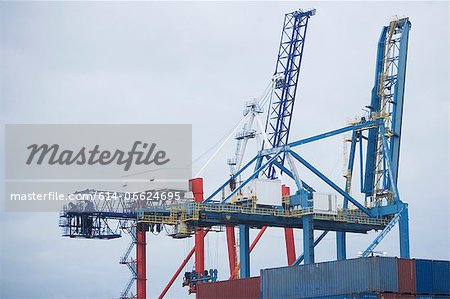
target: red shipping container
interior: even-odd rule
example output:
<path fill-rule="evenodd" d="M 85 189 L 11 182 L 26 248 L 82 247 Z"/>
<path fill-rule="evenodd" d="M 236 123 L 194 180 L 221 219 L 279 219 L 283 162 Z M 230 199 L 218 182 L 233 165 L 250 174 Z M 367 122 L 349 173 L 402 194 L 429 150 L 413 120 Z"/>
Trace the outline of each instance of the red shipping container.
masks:
<path fill-rule="evenodd" d="M 199 284 L 197 287 L 197 293 L 196 298 L 199 299 L 231 299 L 229 298 L 238 299 L 260 299 L 260 277 L 254 277 L 252 278 L 239 279 L 224 281 L 207 283 Z"/>
<path fill-rule="evenodd" d="M 401 259 L 397 259 L 398 275 L 398 293 L 416 294 L 416 274 L 415 259 Z"/>

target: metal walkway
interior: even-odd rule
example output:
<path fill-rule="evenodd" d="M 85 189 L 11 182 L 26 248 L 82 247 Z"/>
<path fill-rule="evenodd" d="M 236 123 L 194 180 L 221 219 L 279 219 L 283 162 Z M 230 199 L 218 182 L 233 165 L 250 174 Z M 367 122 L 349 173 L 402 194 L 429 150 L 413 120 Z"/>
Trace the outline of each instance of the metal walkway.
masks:
<path fill-rule="evenodd" d="M 204 227 L 234 225 L 245 224 L 251 227 L 259 228 L 263 226 L 302 228 L 302 217 L 309 215 L 313 215 L 315 229 L 323 230 L 338 231 L 344 230 L 359 233 L 365 233 L 371 230 L 379 230 L 384 228 L 388 224 L 392 217 L 374 218 L 369 217 L 358 211 L 346 211 L 340 210 L 335 214 L 318 211 L 311 208 L 307 208 L 295 210 L 287 210 L 264 208 L 239 206 L 232 204 L 219 204 L 187 203 L 174 205 L 169 208 L 164 212 L 160 209 L 142 209 L 137 212 L 138 221 L 155 224 L 178 225 L 183 222 L 188 228 L 192 228 L 192 233 L 195 227 Z"/>

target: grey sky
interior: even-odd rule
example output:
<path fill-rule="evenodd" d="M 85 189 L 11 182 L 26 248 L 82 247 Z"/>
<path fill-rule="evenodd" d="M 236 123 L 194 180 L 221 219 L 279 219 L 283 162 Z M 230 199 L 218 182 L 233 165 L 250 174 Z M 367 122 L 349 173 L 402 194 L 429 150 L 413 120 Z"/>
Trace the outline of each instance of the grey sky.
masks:
<path fill-rule="evenodd" d="M 345 2 L 183 3 L 126 3 L 56 3 L 0 2 L 0 115 L 4 123 L 192 123 L 194 157 L 201 155 L 227 133 L 240 118 L 243 102 L 262 93 L 273 72 L 284 13 L 297 9 L 315 7 L 318 13 L 310 21 L 291 136 L 292 140 L 345 125 L 348 120 L 363 113 L 361 108 L 368 104 L 373 83 L 376 46 L 381 28 L 394 16 L 410 16 L 411 23 L 399 181 L 401 197 L 410 204 L 411 253 L 413 257 L 450 259 L 450 251 L 448 185 L 450 181 L 449 141 L 448 2 L 377 2 L 371 3 Z M 128 278 L 128 270 L 117 263 L 129 240 L 125 238 L 112 241 L 72 240 L 61 238 L 57 213 L 1 213 L 0 244 L 0 298 L 112 298 L 119 295 Z M 193 240 L 173 240 L 162 234 L 148 237 L 148 287 L 149 299 L 157 296 L 193 244 Z M 252 275 L 258 275 L 258 269 L 286 264 L 283 235 L 279 229 L 270 229 L 252 253 Z M 342 170 L 342 138 L 337 139 L 301 151 L 322 170 L 339 181 Z M 206 267 L 219 267 L 219 277 L 224 280 L 228 275 L 224 234 L 209 234 Z M 227 177 L 226 159 L 234 151 L 232 143 L 204 173 L 206 189 L 210 190 Z M 349 235 L 348 256 L 356 256 L 376 235 L 371 233 L 367 236 Z M 335 258 L 335 245 L 330 235 L 317 249 L 318 261 Z M 393 256 L 398 253 L 396 228 L 379 246 Z M 167 298 L 190 298 L 178 279 Z M 301 249 L 301 232 L 296 230 L 297 248 Z M 207 156 L 194 165 L 194 172 L 199 169 Z"/>

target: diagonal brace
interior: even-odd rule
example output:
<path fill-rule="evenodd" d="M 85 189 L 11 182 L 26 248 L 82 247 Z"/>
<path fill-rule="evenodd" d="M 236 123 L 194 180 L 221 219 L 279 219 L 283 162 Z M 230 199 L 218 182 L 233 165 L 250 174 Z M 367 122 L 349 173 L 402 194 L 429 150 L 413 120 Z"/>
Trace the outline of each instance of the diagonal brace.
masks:
<path fill-rule="evenodd" d="M 356 206 L 363 212 L 370 217 L 372 217 L 371 211 L 363 206 L 359 202 L 329 179 L 323 174 L 309 163 L 305 160 L 299 155 L 291 150 L 290 149 L 290 154 L 298 161 L 306 167 L 315 174 L 326 183 L 335 190 Z"/>

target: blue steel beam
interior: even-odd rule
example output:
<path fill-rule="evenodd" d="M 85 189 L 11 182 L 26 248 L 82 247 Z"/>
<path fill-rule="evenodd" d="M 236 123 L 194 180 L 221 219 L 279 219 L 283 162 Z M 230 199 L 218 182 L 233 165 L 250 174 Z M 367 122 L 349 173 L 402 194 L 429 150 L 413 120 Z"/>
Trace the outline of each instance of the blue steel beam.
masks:
<path fill-rule="evenodd" d="M 406 72 L 407 57 L 409 33 L 411 25 L 409 21 L 405 20 L 401 28 L 402 32 L 400 37 L 398 57 L 397 82 L 394 89 L 394 102 L 392 116 L 392 125 L 391 130 L 393 134 L 390 138 L 393 173 L 394 182 L 397 182 L 399 165 L 400 147 L 400 142 L 403 112 L 404 96 Z"/>
<path fill-rule="evenodd" d="M 297 160 L 311 171 L 322 180 L 352 203 L 368 216 L 372 217 L 372 213 L 368 209 L 363 206 L 355 199 L 349 194 L 343 190 L 318 170 L 300 156 L 296 153 L 291 150 L 290 151 L 290 152 L 295 159 Z"/>
<path fill-rule="evenodd" d="M 248 225 L 243 224 L 239 225 L 239 241 L 240 241 L 239 245 L 240 269 L 240 278 L 246 278 L 250 277 L 250 254 L 249 247 L 250 249 L 249 234 L 249 225 Z"/>
<path fill-rule="evenodd" d="M 313 215 L 307 215 L 302 217 L 302 221 L 303 227 L 302 229 L 303 233 L 303 246 L 304 264 L 310 264 L 314 263 L 314 222 Z M 313 203 L 310 199 L 306 197 L 302 197 L 302 208 L 308 207 L 312 207 Z"/>
<path fill-rule="evenodd" d="M 400 252 L 400 257 L 403 258 L 410 258 L 410 253 L 409 232 L 409 218 L 408 205 L 404 203 L 404 207 L 401 213 L 399 221 L 399 230 Z"/>
<path fill-rule="evenodd" d="M 390 215 L 393 215 L 398 213 L 403 209 L 403 205 L 404 203 L 400 201 L 400 202 L 395 203 L 384 206 L 376 206 L 372 208 L 371 207 L 371 211 L 375 217 L 382 217 Z"/>
<path fill-rule="evenodd" d="M 323 231 L 321 235 L 316 239 L 314 241 L 314 247 L 316 247 L 320 242 L 328 233 L 330 231 Z M 301 263 L 304 259 L 304 254 L 302 253 L 291 266 L 296 266 L 301 264 Z"/>
<path fill-rule="evenodd" d="M 364 184 L 363 193 L 370 197 L 373 193 L 375 177 L 375 172 L 376 156 L 378 140 L 378 128 L 373 128 L 369 130 L 368 137 L 367 149 L 366 154 L 366 168 L 364 178 Z M 383 73 L 383 61 L 385 54 L 385 43 L 386 37 L 387 27 L 383 27 L 378 43 L 377 51 L 376 66 L 374 85 L 371 94 L 371 98 L 370 111 L 378 112 L 380 108 L 380 99 L 378 91 L 378 87 L 382 71 Z"/>
<path fill-rule="evenodd" d="M 382 124 L 382 120 L 378 119 L 379 120 L 373 120 L 362 122 L 357 124 L 351 125 L 316 135 L 307 138 L 292 142 L 287 145 L 288 147 L 292 148 L 309 143 L 341 134 L 354 130 L 358 131 L 368 129 L 372 127 L 376 127 Z"/>

